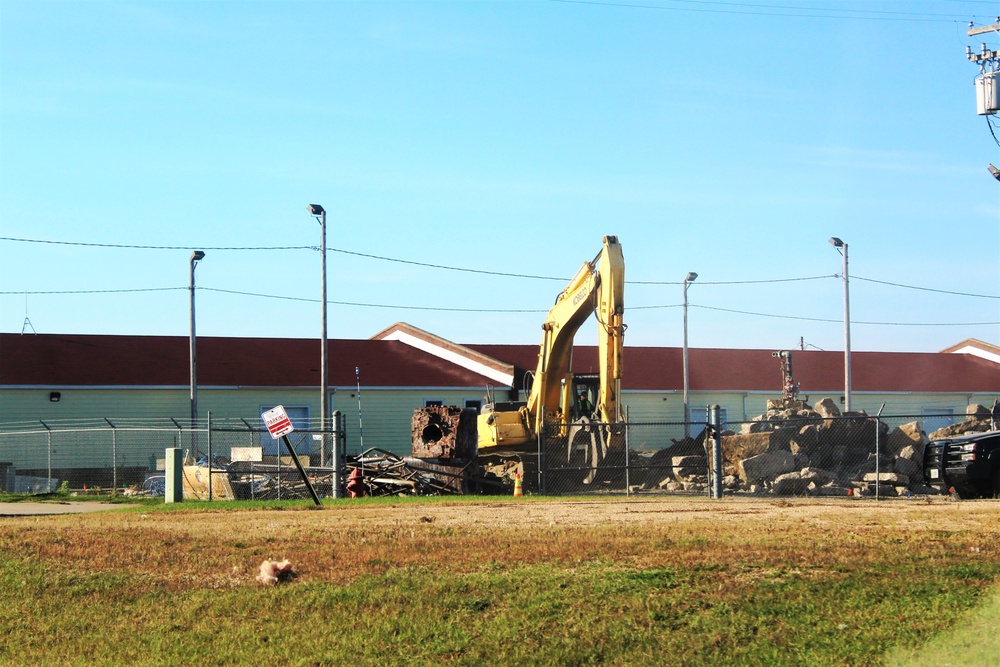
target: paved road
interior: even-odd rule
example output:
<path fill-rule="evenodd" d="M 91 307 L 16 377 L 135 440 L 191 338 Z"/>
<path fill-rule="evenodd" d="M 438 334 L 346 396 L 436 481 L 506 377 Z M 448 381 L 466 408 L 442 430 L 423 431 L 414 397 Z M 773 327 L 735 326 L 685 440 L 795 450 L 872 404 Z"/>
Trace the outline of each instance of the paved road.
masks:
<path fill-rule="evenodd" d="M 36 502 L 0 503 L 0 518 L 22 516 L 80 513 L 99 511 L 104 511 L 117 508 L 123 505 L 118 505 L 94 502 L 83 502 L 61 501 L 59 502 L 48 502 L 44 503 Z"/>

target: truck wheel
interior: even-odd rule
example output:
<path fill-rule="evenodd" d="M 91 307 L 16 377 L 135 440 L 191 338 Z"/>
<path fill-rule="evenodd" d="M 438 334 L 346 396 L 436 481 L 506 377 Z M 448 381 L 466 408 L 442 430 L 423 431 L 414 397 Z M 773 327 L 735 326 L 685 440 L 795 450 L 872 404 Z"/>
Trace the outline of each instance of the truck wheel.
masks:
<path fill-rule="evenodd" d="M 996 499 L 1000 499 L 1000 466 L 994 473 L 992 487 L 992 498 Z"/>

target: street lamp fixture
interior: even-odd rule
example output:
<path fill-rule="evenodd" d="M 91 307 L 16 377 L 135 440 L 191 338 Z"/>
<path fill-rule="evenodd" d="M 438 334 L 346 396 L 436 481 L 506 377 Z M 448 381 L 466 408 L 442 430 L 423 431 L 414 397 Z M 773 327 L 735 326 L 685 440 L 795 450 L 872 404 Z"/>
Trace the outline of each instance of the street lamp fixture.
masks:
<path fill-rule="evenodd" d="M 848 263 L 848 244 L 837 237 L 831 237 L 829 241 L 841 254 L 843 258 L 843 267 L 842 274 L 844 297 L 844 318 L 845 358 L 844 362 L 845 382 L 844 407 L 847 412 L 852 411 L 851 402 L 851 347 L 850 324 L 849 282 Z"/>
<path fill-rule="evenodd" d="M 688 353 L 688 305 L 687 292 L 689 284 L 697 279 L 698 274 L 693 272 L 688 272 L 683 281 L 683 393 L 684 423 L 685 437 L 690 437 L 689 373 Z"/>
<path fill-rule="evenodd" d="M 327 314 L 327 274 L 326 251 L 326 212 L 323 206 L 316 204 L 309 204 L 308 209 L 309 213 L 317 217 L 321 228 L 321 351 L 321 366 L 320 391 L 321 395 L 320 414 L 321 441 L 320 464 L 325 466 L 325 456 L 327 439 L 326 431 L 329 426 L 329 390 L 328 367 Z M 333 468 L 337 469 L 338 463 L 334 455 Z M 336 495 L 337 484 L 334 483 L 334 490 Z"/>
<path fill-rule="evenodd" d="M 196 342 L 195 293 L 195 267 L 205 256 L 205 252 L 197 250 L 190 255 L 190 285 L 189 289 L 190 307 L 190 334 L 189 338 L 190 378 L 190 395 L 192 455 L 196 455 L 196 437 L 195 432 L 198 417 L 197 396 L 197 365 Z"/>

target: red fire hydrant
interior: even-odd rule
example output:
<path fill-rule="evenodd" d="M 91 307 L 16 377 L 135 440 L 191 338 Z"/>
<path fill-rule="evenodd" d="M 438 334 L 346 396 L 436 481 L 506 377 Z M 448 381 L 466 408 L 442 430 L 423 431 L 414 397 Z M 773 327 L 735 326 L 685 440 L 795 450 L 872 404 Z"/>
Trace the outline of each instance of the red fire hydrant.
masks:
<path fill-rule="evenodd" d="M 367 495 L 367 488 L 363 480 L 363 474 L 360 468 L 354 468 L 349 476 L 345 487 L 348 493 L 348 497 L 351 498 L 362 497 Z"/>

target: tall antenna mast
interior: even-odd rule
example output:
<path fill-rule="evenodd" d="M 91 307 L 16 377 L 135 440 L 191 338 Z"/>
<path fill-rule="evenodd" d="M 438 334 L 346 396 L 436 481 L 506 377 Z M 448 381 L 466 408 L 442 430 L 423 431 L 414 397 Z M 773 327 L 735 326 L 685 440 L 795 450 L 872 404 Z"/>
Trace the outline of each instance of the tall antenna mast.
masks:
<path fill-rule="evenodd" d="M 37 334 L 32 325 L 28 316 L 28 299 L 27 292 L 25 292 L 25 317 L 24 322 L 22 326 L 22 335 L 26 333 L 27 329 L 31 329 L 32 334 Z"/>

